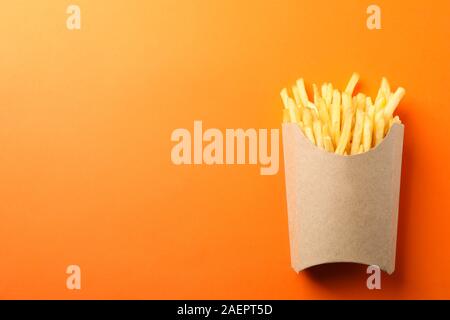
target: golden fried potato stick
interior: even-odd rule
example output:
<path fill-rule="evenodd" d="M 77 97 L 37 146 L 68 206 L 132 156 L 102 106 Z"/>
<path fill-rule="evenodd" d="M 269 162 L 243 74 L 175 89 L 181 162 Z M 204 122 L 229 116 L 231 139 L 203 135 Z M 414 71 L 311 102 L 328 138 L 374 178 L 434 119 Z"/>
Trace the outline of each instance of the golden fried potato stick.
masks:
<path fill-rule="evenodd" d="M 296 86 L 292 86 L 292 90 L 294 97 L 295 102 L 297 106 L 299 117 L 301 120 L 302 118 L 303 106 L 301 100 L 299 91 L 297 87 Z"/>
<path fill-rule="evenodd" d="M 389 99 L 390 91 L 390 87 L 389 83 L 385 77 L 383 77 L 381 81 L 380 86 L 378 91 L 377 96 L 375 100 L 377 100 L 383 97 L 387 100 Z"/>
<path fill-rule="evenodd" d="M 315 120 L 313 123 L 313 130 L 316 143 L 317 146 L 323 149 L 324 147 L 323 143 L 322 130 L 322 125 L 320 120 Z"/>
<path fill-rule="evenodd" d="M 328 83 L 324 82 L 320 87 L 320 97 L 324 99 L 327 95 L 328 85 Z"/>
<path fill-rule="evenodd" d="M 373 102 L 371 97 L 369 96 L 367 96 L 366 99 L 366 110 L 367 112 L 372 105 L 373 107 Z"/>
<path fill-rule="evenodd" d="M 286 88 L 283 88 L 280 93 L 280 95 L 285 109 L 286 108 L 287 110 L 288 106 L 288 101 L 289 97 L 288 92 Z"/>
<path fill-rule="evenodd" d="M 392 117 L 394 112 L 401 100 L 405 94 L 405 89 L 401 87 L 399 87 L 387 103 L 384 109 L 384 115 L 385 121 L 387 121 Z"/>
<path fill-rule="evenodd" d="M 332 139 L 335 145 L 337 145 L 340 137 L 341 119 L 340 120 L 341 114 L 341 97 L 340 93 L 336 88 L 333 92 L 333 97 L 331 107 L 331 134 L 333 139 Z"/>
<path fill-rule="evenodd" d="M 373 120 L 375 112 L 375 106 L 372 102 L 372 99 L 369 97 L 367 97 L 366 100 L 366 112 L 370 117 Z"/>
<path fill-rule="evenodd" d="M 302 107 L 302 104 L 299 91 L 298 87 L 294 85 L 293 87 L 292 85 L 292 90 L 294 98 L 296 105 L 300 107 L 301 105 Z"/>
<path fill-rule="evenodd" d="M 334 149 L 332 141 L 330 136 L 324 136 L 323 139 L 324 147 L 326 151 L 330 152 L 334 152 Z"/>
<path fill-rule="evenodd" d="M 364 122 L 363 137 L 363 148 L 364 152 L 369 151 L 372 146 L 372 141 L 373 125 L 373 121 L 370 115 L 366 114 Z"/>
<path fill-rule="evenodd" d="M 365 112 L 366 110 L 366 96 L 362 93 L 358 93 L 356 96 L 356 106 L 361 109 Z"/>
<path fill-rule="evenodd" d="M 344 154 L 345 150 L 350 138 L 351 127 L 352 123 L 353 113 L 351 107 L 345 110 L 344 119 L 344 123 L 340 138 L 338 144 L 336 148 L 335 153 L 340 155 Z"/>
<path fill-rule="evenodd" d="M 323 125 L 330 125 L 331 123 L 330 115 L 329 115 L 327 106 L 325 101 L 323 98 L 319 98 L 319 114 L 320 120 L 321 120 Z"/>
<path fill-rule="evenodd" d="M 353 101 L 352 97 L 349 94 L 345 92 L 341 94 L 343 110 L 345 112 L 352 109 Z"/>
<path fill-rule="evenodd" d="M 300 96 L 302 103 L 302 104 L 304 107 L 308 107 L 308 103 L 309 101 L 305 86 L 303 78 L 302 78 L 298 80 L 297 80 L 296 84 L 299 91 Z"/>
<path fill-rule="evenodd" d="M 382 97 L 377 98 L 374 105 L 375 105 L 375 114 L 377 113 L 385 107 L 386 102 L 386 98 L 384 96 L 380 96 Z"/>
<path fill-rule="evenodd" d="M 327 93 L 328 84 L 327 83 L 323 83 L 321 86 L 321 97 L 324 98 L 326 97 Z"/>
<path fill-rule="evenodd" d="M 283 111 L 282 115 L 283 123 L 288 123 L 290 122 L 290 118 L 289 109 L 284 108 L 282 111 Z"/>
<path fill-rule="evenodd" d="M 348 93 L 344 92 L 343 92 L 341 96 L 342 104 L 342 112 L 341 127 L 342 128 L 343 128 L 345 119 L 344 115 L 346 114 L 347 110 L 352 110 L 352 106 L 353 104 L 351 96 Z M 342 129 L 341 129 L 341 130 L 342 133 Z"/>
<path fill-rule="evenodd" d="M 307 108 L 305 108 L 303 114 L 303 122 L 305 126 L 307 126 L 312 127 L 312 123 L 313 119 L 311 110 Z"/>
<path fill-rule="evenodd" d="M 318 106 L 318 104 L 320 96 L 318 88 L 316 84 L 313 84 L 313 101 L 316 106 Z"/>
<path fill-rule="evenodd" d="M 381 87 L 383 92 L 387 98 L 390 93 L 391 92 L 390 87 L 388 80 L 384 77 L 383 76 L 381 83 Z"/>
<path fill-rule="evenodd" d="M 328 125 L 324 125 L 323 128 L 323 140 L 324 146 L 326 151 L 333 152 L 334 152 L 334 145 L 331 136 L 330 137 L 329 127 Z"/>
<path fill-rule="evenodd" d="M 325 99 L 325 101 L 328 107 L 330 106 L 332 102 L 333 92 L 333 85 L 330 83 L 328 83 Z"/>
<path fill-rule="evenodd" d="M 351 144 L 351 149 L 350 154 L 356 154 L 359 152 L 359 148 L 360 148 L 363 129 L 364 124 L 364 120 L 365 114 L 360 104 L 357 109 L 356 114 L 355 124 L 353 132 L 353 136 Z"/>
<path fill-rule="evenodd" d="M 286 122 L 295 122 L 296 118 L 291 116 L 292 111 L 289 107 L 289 99 L 290 99 L 286 88 L 283 88 L 280 93 L 281 98 L 283 102 L 284 107 L 283 114 L 283 121 Z"/>
<path fill-rule="evenodd" d="M 382 140 L 384 136 L 384 131 L 385 123 L 383 118 L 381 117 L 376 121 L 375 128 L 375 146 L 377 146 Z"/>
<path fill-rule="evenodd" d="M 301 120 L 298 110 L 298 109 L 293 99 L 292 98 L 288 98 L 288 108 L 290 116 L 291 122 L 296 123 L 300 122 Z"/>
<path fill-rule="evenodd" d="M 378 111 L 375 115 L 374 122 L 375 124 L 381 119 L 385 120 L 384 119 L 384 110 L 382 110 Z"/>
<path fill-rule="evenodd" d="M 353 73 L 346 87 L 345 92 L 351 96 L 352 95 L 357 83 L 359 80 L 359 74 L 357 73 Z"/>

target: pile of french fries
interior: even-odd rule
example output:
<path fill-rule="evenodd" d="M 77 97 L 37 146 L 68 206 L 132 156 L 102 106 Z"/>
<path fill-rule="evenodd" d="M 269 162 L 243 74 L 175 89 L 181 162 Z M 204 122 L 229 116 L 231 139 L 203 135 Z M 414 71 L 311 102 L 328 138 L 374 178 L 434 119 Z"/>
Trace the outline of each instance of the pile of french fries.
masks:
<path fill-rule="evenodd" d="M 353 73 L 344 91 L 340 93 L 339 89 L 334 89 L 332 83 L 324 83 L 320 88 L 313 83 L 313 101 L 309 100 L 303 79 L 299 79 L 292 88 L 293 99 L 289 95 L 288 91 L 285 87 L 280 94 L 284 105 L 283 116 L 283 122 L 297 123 L 307 138 L 315 145 L 329 152 L 333 152 L 340 155 L 352 155 L 365 152 L 378 145 L 386 135 L 393 124 L 401 122 L 398 116 L 393 115 L 406 91 L 400 86 L 395 92 L 391 92 L 390 86 L 386 78 L 382 78 L 381 84 L 374 102 L 372 98 L 360 93 L 354 95 L 355 88 L 359 80 L 359 74 Z"/>

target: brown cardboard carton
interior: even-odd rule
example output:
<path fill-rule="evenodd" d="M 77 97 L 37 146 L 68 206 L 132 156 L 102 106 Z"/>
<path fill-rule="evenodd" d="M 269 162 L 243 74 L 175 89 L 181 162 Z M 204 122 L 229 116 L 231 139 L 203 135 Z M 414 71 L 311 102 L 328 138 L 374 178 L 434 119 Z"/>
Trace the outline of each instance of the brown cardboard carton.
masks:
<path fill-rule="evenodd" d="M 319 264 L 339 262 L 351 262 L 369 265 L 377 265 L 383 270 L 390 274 L 395 270 L 397 227 L 404 125 L 394 124 L 385 138 L 377 147 L 359 155 L 343 156 L 327 152 L 310 143 L 296 123 L 285 123 L 283 127 L 283 141 L 291 259 L 292 268 L 297 272 Z"/>

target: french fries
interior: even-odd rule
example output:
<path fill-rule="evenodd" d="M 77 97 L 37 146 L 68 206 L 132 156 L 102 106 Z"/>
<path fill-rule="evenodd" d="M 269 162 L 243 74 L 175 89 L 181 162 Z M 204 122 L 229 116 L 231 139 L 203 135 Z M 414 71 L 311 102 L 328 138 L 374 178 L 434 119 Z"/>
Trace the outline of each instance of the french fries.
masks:
<path fill-rule="evenodd" d="M 345 92 L 351 96 L 355 88 L 357 83 L 359 80 L 359 74 L 355 73 L 353 73 L 349 81 L 345 90 Z"/>
<path fill-rule="evenodd" d="M 331 130 L 332 140 L 336 146 L 338 142 L 340 137 L 341 119 L 341 95 L 339 91 L 340 90 L 334 89 L 331 107 Z"/>
<path fill-rule="evenodd" d="M 297 123 L 310 142 L 328 152 L 332 152 L 342 156 L 359 154 L 366 152 L 380 144 L 391 128 L 395 123 L 401 124 L 400 118 L 393 115 L 405 94 L 405 88 L 399 87 L 395 92 L 391 92 L 391 87 L 387 79 L 383 77 L 375 100 L 361 93 L 355 94 L 355 89 L 359 80 L 359 74 L 353 73 L 345 88 L 342 92 L 337 89 L 330 83 L 325 83 L 320 86 L 313 84 L 313 101 L 309 99 L 303 79 L 299 79 L 292 88 L 292 99 L 286 88 L 281 90 L 280 95 L 284 106 L 283 113 L 283 122 Z"/>

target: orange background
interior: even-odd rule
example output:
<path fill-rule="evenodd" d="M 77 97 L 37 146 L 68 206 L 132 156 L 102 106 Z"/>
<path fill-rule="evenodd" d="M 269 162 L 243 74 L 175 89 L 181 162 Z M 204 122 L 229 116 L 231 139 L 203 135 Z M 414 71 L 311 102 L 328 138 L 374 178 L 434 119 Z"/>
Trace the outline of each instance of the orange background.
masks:
<path fill-rule="evenodd" d="M 234 1 L 179 0 L 75 1 L 82 9 L 82 31 L 66 30 L 66 7 L 73 2 L 56 0 L 39 1 L 17 0 L 1 3 L 0 12 L 0 298 L 248 298 L 252 299 L 355 298 L 450 298 L 450 195 L 449 100 L 449 29 L 450 10 L 449 1 L 321 1 Z M 307 83 L 329 81 L 342 89 L 353 71 L 361 73 L 361 90 L 375 95 L 381 76 L 387 76 L 394 88 L 402 84 L 408 92 L 400 107 L 400 117 L 406 125 L 402 179 L 396 271 L 392 276 L 382 275 L 382 290 L 368 291 L 364 265 L 335 265 L 320 267 L 297 275 L 290 267 L 283 159 L 277 176 L 260 176 L 257 166 L 175 166 L 170 162 L 171 132 L 178 127 L 192 129 L 194 119 L 203 120 L 204 128 L 279 128 L 281 119 L 280 89 L 303 76 Z M 382 31 L 366 29 L 366 7 L 373 2 L 382 8 Z M 65 268 L 70 264 L 81 265 L 82 290 L 67 290 Z"/>

